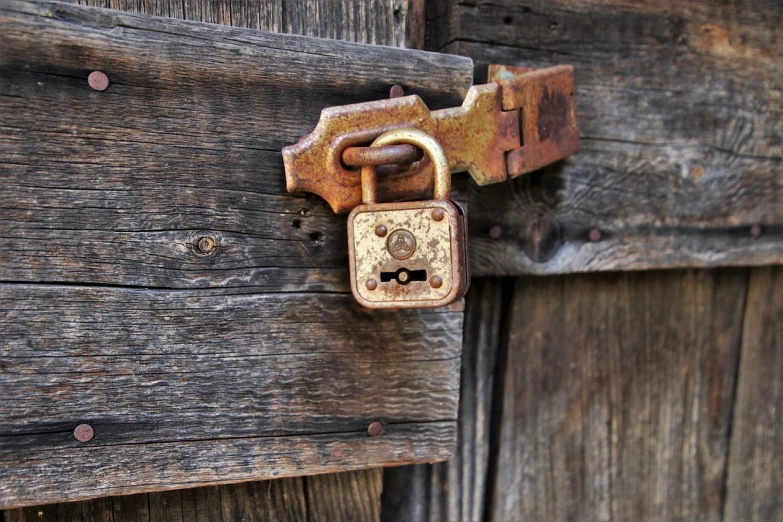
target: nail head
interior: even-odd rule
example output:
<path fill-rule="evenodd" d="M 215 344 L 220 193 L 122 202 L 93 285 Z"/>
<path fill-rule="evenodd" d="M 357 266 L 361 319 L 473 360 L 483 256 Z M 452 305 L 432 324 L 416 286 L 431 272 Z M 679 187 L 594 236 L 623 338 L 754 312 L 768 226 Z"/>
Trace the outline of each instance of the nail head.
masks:
<path fill-rule="evenodd" d="M 94 436 L 94 431 L 92 427 L 88 424 L 80 424 L 75 428 L 74 432 L 74 436 L 78 441 L 83 442 L 87 442 L 91 440 Z"/>
<path fill-rule="evenodd" d="M 404 90 L 402 86 L 397 84 L 396 84 L 391 87 L 390 92 L 390 98 L 396 98 L 404 96 Z"/>
<path fill-rule="evenodd" d="M 443 280 L 440 276 L 436 275 L 435 275 L 430 278 L 430 285 L 434 288 L 440 288 L 443 284 Z"/>
<path fill-rule="evenodd" d="M 490 228 L 489 233 L 489 234 L 492 239 L 497 239 L 501 236 L 502 232 L 502 228 L 498 225 L 495 225 Z"/>
<path fill-rule="evenodd" d="M 387 228 L 386 226 L 381 224 L 382 225 L 377 225 L 375 229 L 375 234 L 380 237 L 384 237 L 387 233 Z"/>
<path fill-rule="evenodd" d="M 94 71 L 89 74 L 88 79 L 88 85 L 94 90 L 99 91 L 103 91 L 107 89 L 109 85 L 109 81 L 107 75 L 100 71 Z"/>
<path fill-rule="evenodd" d="M 369 424 L 367 431 L 368 435 L 372 437 L 380 436 L 383 432 L 384 428 L 383 424 L 379 421 L 374 421 Z"/>
<path fill-rule="evenodd" d="M 431 214 L 433 219 L 436 221 L 440 221 L 444 219 L 445 215 L 444 209 L 440 208 L 436 208 L 434 209 L 433 209 Z"/>
<path fill-rule="evenodd" d="M 762 229 L 761 231 L 761 226 L 757 224 L 755 224 L 751 227 L 750 232 L 753 237 L 757 237 L 761 235 Z"/>
<path fill-rule="evenodd" d="M 377 287 L 377 281 L 371 278 L 366 281 L 366 288 L 371 291 L 376 289 Z"/>
<path fill-rule="evenodd" d="M 592 228 L 589 232 L 589 237 L 590 241 L 595 242 L 599 241 L 602 237 L 602 233 L 600 229 L 596 228 Z"/>

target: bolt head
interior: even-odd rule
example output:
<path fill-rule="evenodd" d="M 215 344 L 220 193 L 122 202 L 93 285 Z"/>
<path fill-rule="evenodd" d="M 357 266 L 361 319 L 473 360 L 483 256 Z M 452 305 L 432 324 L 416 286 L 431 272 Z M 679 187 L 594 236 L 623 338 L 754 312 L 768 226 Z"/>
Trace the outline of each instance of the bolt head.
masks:
<path fill-rule="evenodd" d="M 88 424 L 80 424 L 75 428 L 74 432 L 74 436 L 78 441 L 83 442 L 87 442 L 91 440 L 94 436 L 94 431 L 92 427 Z"/>
<path fill-rule="evenodd" d="M 88 76 L 88 85 L 94 90 L 99 91 L 103 91 L 107 89 L 109 85 L 109 81 L 107 75 L 100 71 L 92 71 Z"/>
<path fill-rule="evenodd" d="M 377 287 L 377 282 L 375 279 L 371 278 L 367 280 L 365 284 L 367 289 L 371 291 L 376 289 Z"/>
<path fill-rule="evenodd" d="M 431 287 L 436 288 L 440 288 L 443 284 L 443 278 L 437 275 L 435 275 L 430 278 L 430 283 Z"/>
<path fill-rule="evenodd" d="M 379 421 L 374 421 L 370 423 L 367 429 L 368 436 L 375 437 L 380 436 L 383 432 L 384 428 L 383 424 Z"/>
<path fill-rule="evenodd" d="M 376 226 L 375 230 L 375 234 L 380 237 L 384 237 L 387 233 L 388 231 L 386 226 L 382 224 L 380 224 Z"/>
<path fill-rule="evenodd" d="M 445 215 L 444 209 L 440 208 L 435 208 L 434 210 L 433 208 L 431 215 L 434 221 L 440 221 L 444 219 Z"/>

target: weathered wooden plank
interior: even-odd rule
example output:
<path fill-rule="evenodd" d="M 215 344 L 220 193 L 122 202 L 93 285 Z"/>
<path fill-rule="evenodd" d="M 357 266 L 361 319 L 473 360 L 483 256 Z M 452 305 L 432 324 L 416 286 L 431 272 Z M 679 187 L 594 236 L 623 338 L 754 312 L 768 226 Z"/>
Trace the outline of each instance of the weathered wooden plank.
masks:
<path fill-rule="evenodd" d="M 431 2 L 431 48 L 474 58 L 477 82 L 484 80 L 488 63 L 519 64 L 538 68 L 563 63 L 574 64 L 577 83 L 577 116 L 583 150 L 558 165 L 506 184 L 479 188 L 468 182 L 459 186 L 470 208 L 471 262 L 476 274 L 554 273 L 695 266 L 780 264 L 783 258 L 783 49 L 779 40 L 783 3 L 776 1 L 664 0 L 634 3 L 618 0 L 451 2 Z M 495 225 L 502 231 L 496 240 L 488 234 Z"/>
<path fill-rule="evenodd" d="M 513 288 L 513 281 L 494 279 L 478 279 L 473 281 L 466 300 L 465 324 L 464 329 L 456 451 L 454 457 L 447 462 L 387 468 L 384 473 L 382 520 L 390 522 L 403 520 L 407 522 L 456 520 L 484 520 L 484 515 L 490 447 L 490 427 L 496 358 L 502 331 L 507 325 L 500 323 L 503 316 L 503 294 Z"/>
<path fill-rule="evenodd" d="M 290 475 L 354 469 L 397 462 L 445 459 L 455 445 L 462 313 L 459 304 L 446 310 L 373 313 L 360 307 L 349 294 L 264 294 L 217 291 L 161 291 L 39 285 L 4 285 L 0 287 L 0 329 L 3 333 L 0 415 L 4 420 L 0 433 L 0 506 L 6 506 Z M 85 421 L 95 428 L 95 438 L 87 444 L 78 443 L 71 434 L 75 426 Z M 383 436 L 369 440 L 366 425 L 377 418 L 389 426 Z"/>
<path fill-rule="evenodd" d="M 3 4 L 0 19 L 0 144 L 4 190 L 0 196 L 0 234 L 7 246 L 0 254 L 0 280 L 18 282 L 84 282 L 151 287 L 253 286 L 261 290 L 345 290 L 347 278 L 346 218 L 333 215 L 318 197 L 294 196 L 286 193 L 280 148 L 312 130 L 323 107 L 386 97 L 390 86 L 397 83 L 421 95 L 433 105 L 458 103 L 471 82 L 472 70 L 470 59 L 384 47 L 377 47 L 142 16 L 69 5 L 8 2 Z M 106 72 L 112 84 L 105 92 L 90 91 L 85 78 L 94 68 Z M 201 255 L 195 245 L 201 237 L 210 237 L 216 245 L 209 255 Z"/>
<path fill-rule="evenodd" d="M 726 501 L 724 520 L 765 521 L 783 519 L 783 460 L 780 455 L 783 444 L 783 321 L 783 269 L 777 267 L 753 269 L 750 277 L 742 341 L 742 347 L 728 466 Z"/>
<path fill-rule="evenodd" d="M 122 496 L 85 501 L 16 509 L 5 512 L 6 522 L 87 522 L 103 520 L 110 522 L 201 522 L 234 521 L 255 522 L 342 520 L 374 521 L 379 519 L 380 493 L 382 486 L 382 470 L 376 469 L 342 473 L 254 482 L 136 495 Z M 100 506 L 104 506 L 101 517 L 88 515 Z"/>
<path fill-rule="evenodd" d="M 423 0 L 344 0 L 337 2 L 318 0 L 261 0 L 234 2 L 227 0 L 157 0 L 153 2 L 138 2 L 126 0 L 74 0 L 76 4 L 115 9 L 143 14 L 257 29 L 279 33 L 287 33 L 354 42 L 419 49 L 423 48 L 425 18 Z"/>
<path fill-rule="evenodd" d="M 519 279 L 517 283 L 511 313 L 500 432 L 489 519 L 506 520 L 720 520 L 736 369 L 739 360 L 747 271 L 723 269 L 711 271 L 682 271 Z"/>

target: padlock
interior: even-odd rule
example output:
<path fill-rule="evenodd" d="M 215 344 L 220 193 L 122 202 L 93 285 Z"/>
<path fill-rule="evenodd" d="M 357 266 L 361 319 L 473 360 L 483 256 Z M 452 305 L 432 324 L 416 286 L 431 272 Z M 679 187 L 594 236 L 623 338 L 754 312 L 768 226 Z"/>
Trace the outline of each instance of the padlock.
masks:
<path fill-rule="evenodd" d="M 354 208 L 348 218 L 349 262 L 352 293 L 359 303 L 368 308 L 420 308 L 445 306 L 464 296 L 469 284 L 467 253 L 466 216 L 462 207 L 450 201 L 451 175 L 446 154 L 436 139 L 421 130 L 412 128 L 390 130 L 378 137 L 370 146 L 375 147 L 404 143 L 419 146 L 432 161 L 434 173 L 434 200 L 390 203 L 376 203 L 376 172 L 373 166 L 364 166 L 361 172 L 362 204 Z"/>

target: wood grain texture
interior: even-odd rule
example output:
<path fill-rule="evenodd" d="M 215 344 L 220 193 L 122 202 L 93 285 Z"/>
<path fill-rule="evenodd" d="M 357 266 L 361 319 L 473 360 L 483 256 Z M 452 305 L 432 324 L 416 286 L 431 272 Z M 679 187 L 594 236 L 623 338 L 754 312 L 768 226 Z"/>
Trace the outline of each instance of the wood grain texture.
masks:
<path fill-rule="evenodd" d="M 742 340 L 742 351 L 739 370 L 736 400 L 729 457 L 725 513 L 724 520 L 769 521 L 783 519 L 783 432 L 783 311 L 783 269 L 770 267 L 751 270 Z"/>
<path fill-rule="evenodd" d="M 730 424 L 742 332 L 747 270 L 724 269 L 709 271 L 683 271 L 519 279 L 516 285 L 510 321 L 507 361 L 503 386 L 501 424 L 489 520 L 640 520 L 721 520 Z"/>
<path fill-rule="evenodd" d="M 291 475 L 358 469 L 385 464 L 446 459 L 455 447 L 462 317 L 460 303 L 448 309 L 382 313 L 364 310 L 347 294 L 264 294 L 217 291 L 161 291 L 39 285 L 1 285 L 0 329 L 3 333 L 0 416 L 4 420 L 0 433 L 0 507 Z M 73 428 L 84 421 L 95 429 L 95 438 L 85 445 L 74 440 Z M 366 426 L 376 418 L 387 425 L 382 437 L 368 438 Z"/>
<path fill-rule="evenodd" d="M 488 473 L 490 446 L 490 427 L 496 357 L 501 337 L 504 285 L 508 291 L 513 285 L 513 281 L 496 279 L 475 279 L 468 294 L 464 327 L 459 410 L 457 433 L 457 447 L 454 457 L 447 462 L 388 468 L 384 471 L 384 480 L 382 520 L 389 522 L 458 521 L 483 520 L 487 490 L 486 478 Z"/>
<path fill-rule="evenodd" d="M 783 3 L 776 0 L 668 0 L 634 3 L 618 0 L 501 0 L 489 2 L 430 2 L 431 49 L 472 57 L 476 64 L 476 83 L 484 80 L 488 63 L 516 64 L 534 67 L 574 64 L 577 87 L 577 117 L 583 150 L 560 164 L 505 184 L 478 188 L 464 180 L 458 186 L 470 209 L 471 262 L 476 274 L 544 274 L 606 270 L 632 270 L 671 267 L 780 264 L 783 258 L 783 47 L 780 43 Z M 496 224 L 503 230 L 499 239 L 491 239 L 487 231 Z M 601 232 L 600 241 L 589 241 L 589 231 L 594 228 Z M 760 237 L 751 236 L 752 225 L 760 225 Z"/>
<path fill-rule="evenodd" d="M 6 522 L 218 522 L 337 521 L 344 520 L 369 521 L 378 520 L 379 516 L 382 473 L 379 469 L 305 477 L 301 477 L 163 492 L 96 499 L 94 500 L 16 509 L 6 511 Z"/>
<path fill-rule="evenodd" d="M 470 59 L 391 48 L 267 33 L 60 4 L 8 2 L 0 9 L 0 72 L 0 144 L 4 189 L 0 195 L 0 235 L 7 246 L 0 254 L 0 280 L 15 282 L 79 282 L 163 288 L 246 286 L 262 291 L 344 291 L 347 287 L 347 242 L 344 216 L 335 216 L 319 198 L 287 194 L 280 149 L 313 129 L 323 107 L 387 97 L 390 85 L 401 84 L 437 104 L 457 104 L 472 80 Z M 89 71 L 104 70 L 111 82 L 106 92 L 94 92 L 85 83 Z M 195 246 L 202 237 L 210 237 L 216 246 L 210 255 L 201 255 Z"/>
<path fill-rule="evenodd" d="M 327 0 L 160 0 L 146 1 L 122 0 L 73 0 L 77 4 L 114 9 L 143 14 L 256 29 L 278 33 L 288 33 L 344 41 L 418 49 L 423 48 L 423 29 L 424 22 L 423 3 L 419 0 L 342 0 L 338 2 Z"/>

